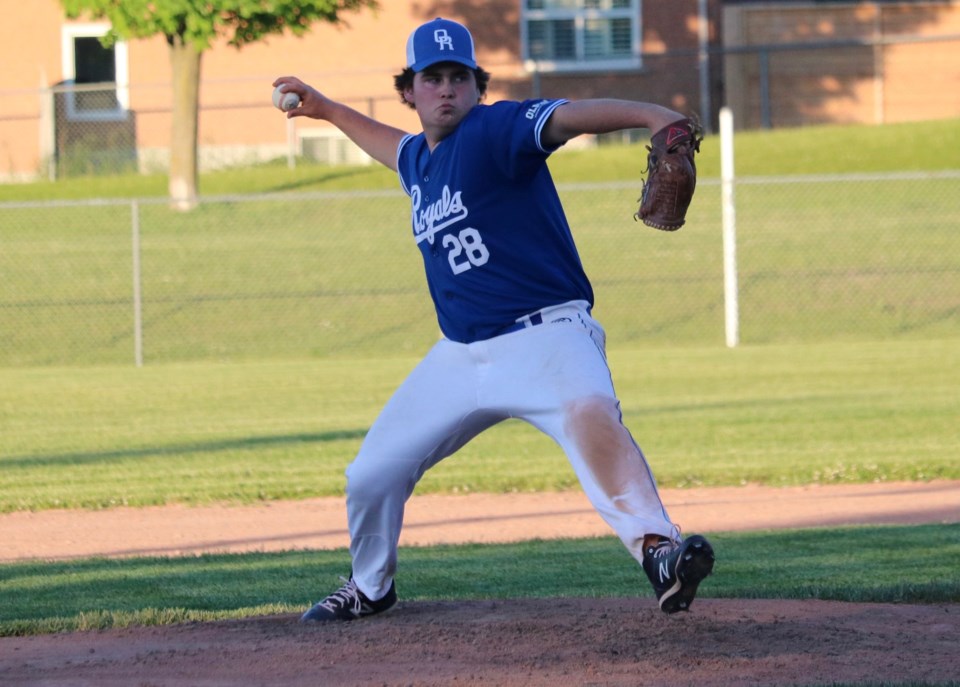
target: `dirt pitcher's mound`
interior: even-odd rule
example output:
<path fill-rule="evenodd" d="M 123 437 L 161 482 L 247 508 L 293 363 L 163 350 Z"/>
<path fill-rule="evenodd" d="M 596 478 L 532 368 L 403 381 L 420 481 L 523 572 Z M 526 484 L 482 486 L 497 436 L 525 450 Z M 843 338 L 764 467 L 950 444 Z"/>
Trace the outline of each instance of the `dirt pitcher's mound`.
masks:
<path fill-rule="evenodd" d="M 457 602 L 401 602 L 393 613 L 359 622 L 303 627 L 291 616 L 169 627 L 138 628 L 103 632 L 4 639 L 0 647 L 0 683 L 5 685 L 88 686 L 149 685 L 155 687 L 297 685 L 491 685 L 510 687 L 689 685 L 697 687 L 751 685 L 813 685 L 841 683 L 936 683 L 959 677 L 956 649 L 960 644 L 960 605 L 910 606 L 813 601 L 697 600 L 691 612 L 666 617 L 649 598 L 632 599 L 577 599 Z"/>

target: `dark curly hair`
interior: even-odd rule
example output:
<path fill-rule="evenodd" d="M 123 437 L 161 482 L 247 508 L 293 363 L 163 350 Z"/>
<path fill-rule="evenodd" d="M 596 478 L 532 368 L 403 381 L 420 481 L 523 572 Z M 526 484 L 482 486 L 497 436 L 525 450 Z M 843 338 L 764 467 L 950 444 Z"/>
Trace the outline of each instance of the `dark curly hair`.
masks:
<path fill-rule="evenodd" d="M 404 96 L 404 91 L 413 86 L 415 73 L 412 68 L 406 67 L 402 72 L 394 76 L 394 83 L 395 89 L 398 93 L 402 102 L 412 109 L 415 109 L 415 105 L 407 101 Z M 481 97 L 485 95 L 491 76 L 489 72 L 478 66 L 473 71 L 479 92 Z"/>

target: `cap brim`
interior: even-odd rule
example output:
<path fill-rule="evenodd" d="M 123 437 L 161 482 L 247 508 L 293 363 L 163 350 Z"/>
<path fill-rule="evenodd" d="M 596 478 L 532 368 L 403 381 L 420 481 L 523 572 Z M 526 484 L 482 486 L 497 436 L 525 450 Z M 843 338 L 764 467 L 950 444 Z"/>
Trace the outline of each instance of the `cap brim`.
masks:
<path fill-rule="evenodd" d="M 419 72 L 433 65 L 446 62 L 451 62 L 461 64 L 471 69 L 476 69 L 477 65 L 475 61 L 466 58 L 455 56 L 433 56 L 410 65 L 410 68 L 415 72 Z"/>

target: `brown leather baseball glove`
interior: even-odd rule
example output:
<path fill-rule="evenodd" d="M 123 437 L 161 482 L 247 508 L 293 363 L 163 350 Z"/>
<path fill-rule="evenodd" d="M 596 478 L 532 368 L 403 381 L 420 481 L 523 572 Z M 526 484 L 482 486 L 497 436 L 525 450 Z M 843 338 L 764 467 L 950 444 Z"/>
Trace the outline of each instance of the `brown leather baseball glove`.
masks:
<path fill-rule="evenodd" d="M 642 194 L 639 200 L 640 206 L 634 217 L 649 226 L 666 231 L 675 231 L 685 223 L 685 216 L 696 187 L 696 169 L 694 157 L 699 151 L 699 146 L 702 139 L 702 130 L 696 117 L 692 116 L 667 125 L 652 136 L 648 149 L 647 166 L 648 177 L 643 183 Z"/>

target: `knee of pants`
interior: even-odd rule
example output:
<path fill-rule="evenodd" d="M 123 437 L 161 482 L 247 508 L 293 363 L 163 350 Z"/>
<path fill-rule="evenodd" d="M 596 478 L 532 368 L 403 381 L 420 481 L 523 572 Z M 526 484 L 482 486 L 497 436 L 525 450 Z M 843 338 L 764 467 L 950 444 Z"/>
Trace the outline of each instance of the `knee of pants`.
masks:
<path fill-rule="evenodd" d="M 405 498 L 412 491 L 417 479 L 416 473 L 397 463 L 380 464 L 369 461 L 356 460 L 348 466 L 346 473 L 347 478 L 346 491 L 348 498 L 369 503 L 381 503 L 400 494 Z"/>

